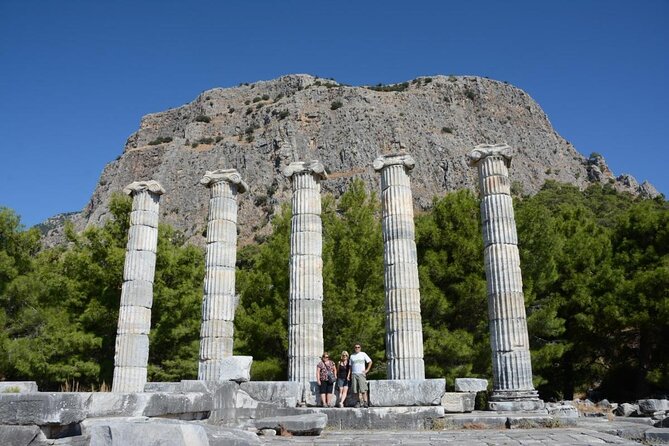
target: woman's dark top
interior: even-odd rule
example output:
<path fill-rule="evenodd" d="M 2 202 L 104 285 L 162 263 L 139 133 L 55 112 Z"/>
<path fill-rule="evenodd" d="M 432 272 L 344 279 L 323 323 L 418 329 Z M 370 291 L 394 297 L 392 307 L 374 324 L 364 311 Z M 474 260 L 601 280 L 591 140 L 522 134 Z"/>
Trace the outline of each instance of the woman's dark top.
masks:
<path fill-rule="evenodd" d="M 350 361 L 345 364 L 344 364 L 340 361 L 338 364 L 338 377 L 341 379 L 348 380 L 348 376 L 350 368 Z"/>

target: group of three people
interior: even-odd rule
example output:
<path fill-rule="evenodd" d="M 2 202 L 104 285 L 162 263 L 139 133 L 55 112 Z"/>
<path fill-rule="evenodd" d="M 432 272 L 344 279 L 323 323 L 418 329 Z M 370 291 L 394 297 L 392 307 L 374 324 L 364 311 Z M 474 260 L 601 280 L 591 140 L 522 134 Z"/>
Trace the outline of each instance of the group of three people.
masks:
<path fill-rule="evenodd" d="M 351 386 L 352 392 L 358 394 L 358 401 L 355 407 L 368 407 L 368 402 L 367 395 L 368 389 L 366 377 L 372 365 L 372 360 L 366 353 L 361 351 L 361 345 L 357 342 L 354 346 L 354 353 L 349 357 L 348 351 L 342 351 L 340 359 L 336 365 L 329 357 L 328 352 L 324 352 L 317 366 L 316 373 L 316 377 L 322 406 L 327 407 L 334 407 L 333 398 L 333 394 L 335 382 L 339 391 L 338 407 L 344 407 L 348 392 L 349 385 Z"/>

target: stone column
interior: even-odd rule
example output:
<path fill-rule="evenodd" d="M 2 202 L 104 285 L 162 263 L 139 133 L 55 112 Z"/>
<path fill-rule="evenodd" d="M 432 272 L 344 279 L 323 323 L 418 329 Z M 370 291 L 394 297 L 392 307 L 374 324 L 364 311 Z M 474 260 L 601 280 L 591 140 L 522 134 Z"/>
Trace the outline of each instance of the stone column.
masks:
<path fill-rule="evenodd" d="M 394 154 L 378 157 L 373 164 L 374 169 L 381 173 L 382 227 L 384 246 L 385 293 L 386 319 L 386 355 L 388 359 L 387 370 L 388 380 L 413 380 L 425 378 L 423 354 L 423 342 L 418 271 L 413 214 L 413 202 L 408 171 L 414 168 L 415 162 L 411 156 L 403 154 Z"/>
<path fill-rule="evenodd" d="M 237 235 L 237 195 L 247 190 L 247 185 L 235 169 L 224 169 L 206 173 L 200 182 L 211 189 L 208 218 L 203 305 L 200 338 L 200 353 L 198 379 L 214 381 L 220 379 L 221 359 L 232 356 L 233 350 L 233 326 L 236 307 L 235 286 Z"/>
<path fill-rule="evenodd" d="M 493 391 L 489 399 L 489 409 L 494 410 L 534 410 L 543 409 L 544 405 L 533 386 L 531 363 L 517 236 L 508 172 L 512 155 L 510 147 L 505 144 L 490 145 L 484 144 L 475 147 L 468 156 L 470 165 L 478 168 L 480 190 L 482 197 L 480 205 L 483 231 L 485 269 L 487 284 L 488 307 L 493 370 Z"/>
<path fill-rule="evenodd" d="M 144 182 L 133 182 L 124 189 L 124 193 L 133 197 L 132 208 L 124 268 L 124 272 L 116 340 L 112 392 L 142 392 L 147 379 L 147 369 L 149 349 L 149 340 L 148 335 L 150 330 L 157 243 L 159 214 L 159 198 L 165 191 L 157 181 L 148 181 Z"/>
<path fill-rule="evenodd" d="M 323 166 L 318 160 L 309 162 L 293 162 L 283 172 L 286 177 L 291 178 L 293 194 L 292 200 L 290 282 L 288 325 L 288 380 L 306 382 L 314 380 L 316 367 L 324 348 L 322 324 L 323 320 L 322 304 L 323 298 L 322 228 L 321 213 L 320 181 L 328 177 Z"/>

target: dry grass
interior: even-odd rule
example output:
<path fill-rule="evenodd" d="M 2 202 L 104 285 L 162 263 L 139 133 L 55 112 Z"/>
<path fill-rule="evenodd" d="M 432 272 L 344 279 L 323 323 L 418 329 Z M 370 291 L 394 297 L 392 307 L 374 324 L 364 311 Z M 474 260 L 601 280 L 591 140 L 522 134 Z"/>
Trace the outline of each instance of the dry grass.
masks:
<path fill-rule="evenodd" d="M 66 381 L 60 385 L 60 392 L 110 392 L 111 390 L 109 386 L 103 381 L 98 389 L 95 385 L 91 385 L 90 388 L 81 385 L 78 381 L 73 380 L 71 381 Z"/>
<path fill-rule="evenodd" d="M 480 430 L 488 428 L 485 424 L 481 423 L 465 423 L 462 425 L 462 429 L 475 430 Z"/>
<path fill-rule="evenodd" d="M 600 414 L 605 417 L 609 420 L 611 420 L 615 417 L 611 408 L 603 408 L 598 406 L 594 404 L 586 404 L 582 402 L 575 402 L 574 404 L 578 411 L 582 414 Z"/>

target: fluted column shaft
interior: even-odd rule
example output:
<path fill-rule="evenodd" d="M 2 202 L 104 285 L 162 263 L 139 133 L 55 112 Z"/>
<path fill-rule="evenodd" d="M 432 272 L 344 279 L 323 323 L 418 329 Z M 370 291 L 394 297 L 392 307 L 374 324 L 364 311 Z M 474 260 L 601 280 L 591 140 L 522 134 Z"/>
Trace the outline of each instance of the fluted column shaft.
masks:
<path fill-rule="evenodd" d="M 290 281 L 288 324 L 288 380 L 305 382 L 314 380 L 316 367 L 324 348 L 323 335 L 323 313 L 322 309 L 323 295 L 322 229 L 321 212 L 320 179 L 327 178 L 323 167 L 318 161 L 291 163 L 283 173 L 291 179 L 293 192 L 292 201 Z"/>
<path fill-rule="evenodd" d="M 537 393 L 534 389 L 532 381 L 532 371 L 518 247 L 518 243 L 508 169 L 511 158 L 511 148 L 505 145 L 483 145 L 476 147 L 469 156 L 470 164 L 478 168 L 480 192 L 483 197 L 480 204 L 484 245 L 484 258 L 487 283 L 488 306 L 493 372 L 493 391 L 491 401 L 510 401 L 528 399 L 537 399 Z"/>
<path fill-rule="evenodd" d="M 225 169 L 206 173 L 200 182 L 210 188 L 210 194 L 207 235 L 204 288 L 200 337 L 200 345 L 198 379 L 203 380 L 220 380 L 221 360 L 233 354 L 234 317 L 237 304 L 235 292 L 235 280 L 237 240 L 237 195 L 246 191 L 247 187 L 235 169 Z"/>
<path fill-rule="evenodd" d="M 384 246 L 384 264 L 386 319 L 386 341 L 387 373 L 388 379 L 424 379 L 423 340 L 417 258 L 413 212 L 413 203 L 409 177 L 407 171 L 413 168 L 415 162 L 409 155 L 389 155 L 378 158 L 374 163 L 374 168 L 381 173 L 382 227 Z"/>
<path fill-rule="evenodd" d="M 130 217 L 130 225 L 125 260 L 122 290 L 115 347 L 114 369 L 112 388 L 112 392 L 142 392 L 147 379 L 147 371 L 149 348 L 149 340 L 148 335 L 150 330 L 158 230 L 160 195 L 165 192 L 160 185 L 154 181 L 132 183 L 123 191 L 133 197 L 132 210 Z"/>

